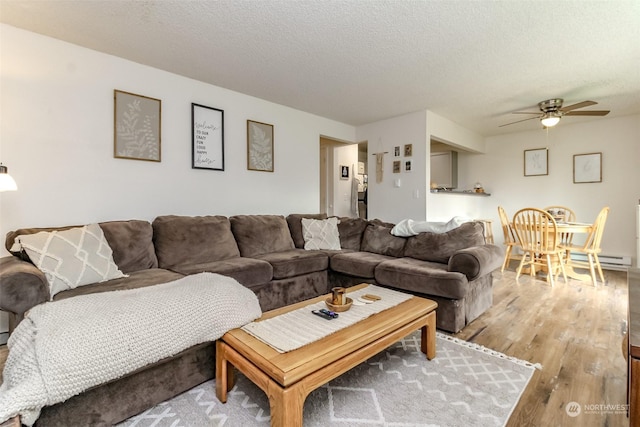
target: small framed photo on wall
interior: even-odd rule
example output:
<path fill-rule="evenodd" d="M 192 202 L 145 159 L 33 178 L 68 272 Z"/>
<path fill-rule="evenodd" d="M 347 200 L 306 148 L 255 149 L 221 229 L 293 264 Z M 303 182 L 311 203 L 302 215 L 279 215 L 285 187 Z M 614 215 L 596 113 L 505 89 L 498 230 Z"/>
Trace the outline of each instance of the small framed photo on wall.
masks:
<path fill-rule="evenodd" d="M 400 173 L 401 171 L 401 161 L 398 160 L 393 162 L 393 173 Z"/>
<path fill-rule="evenodd" d="M 400 146 L 395 146 L 394 149 L 394 155 L 395 157 L 399 157 L 400 155 Z"/>
<path fill-rule="evenodd" d="M 602 182 L 602 153 L 589 153 L 585 154 L 577 154 L 573 156 L 573 183 L 595 183 Z"/>
<path fill-rule="evenodd" d="M 412 144 L 405 144 L 404 147 L 404 156 L 407 157 L 411 157 L 412 155 Z"/>
<path fill-rule="evenodd" d="M 348 180 L 349 178 L 349 166 L 343 165 L 340 166 L 340 170 L 341 172 L 340 179 L 344 180 Z"/>
<path fill-rule="evenodd" d="M 547 148 L 541 148 L 539 149 L 524 150 L 524 176 L 533 176 L 548 175 L 548 152 Z"/>
<path fill-rule="evenodd" d="M 410 160 L 406 161 L 405 162 L 405 172 L 411 172 L 412 170 L 412 161 Z"/>

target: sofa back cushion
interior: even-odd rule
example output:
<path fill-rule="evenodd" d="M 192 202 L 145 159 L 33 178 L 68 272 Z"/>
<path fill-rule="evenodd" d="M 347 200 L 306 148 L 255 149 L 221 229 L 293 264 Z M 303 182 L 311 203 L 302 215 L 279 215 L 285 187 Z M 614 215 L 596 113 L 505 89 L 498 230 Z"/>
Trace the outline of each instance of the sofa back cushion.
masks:
<path fill-rule="evenodd" d="M 339 217 L 338 229 L 340 240 L 341 249 L 348 249 L 358 251 L 361 249 L 362 240 L 365 229 L 367 228 L 368 222 L 361 218 Z"/>
<path fill-rule="evenodd" d="M 412 237 L 408 238 L 404 253 L 404 256 L 427 261 L 444 263 L 448 263 L 450 257 L 459 250 L 479 245 L 483 245 L 485 242 L 482 223 L 478 222 L 468 222 L 452 230 L 442 233 L 424 232 Z"/>
<path fill-rule="evenodd" d="M 103 230 L 105 237 L 109 243 L 113 251 L 113 260 L 124 273 L 128 273 L 158 267 L 158 263 L 153 242 L 153 229 L 151 223 L 141 220 L 131 220 L 127 221 L 116 221 L 104 222 L 99 224 Z"/>
<path fill-rule="evenodd" d="M 104 222 L 99 224 L 109 245 L 113 252 L 113 260 L 121 271 L 126 274 L 135 271 L 159 267 L 152 240 L 153 232 L 151 224 L 147 221 L 137 220 L 129 220 L 127 221 L 118 221 Z M 37 233 L 43 231 L 62 231 L 80 227 L 78 224 L 69 226 L 40 228 L 24 228 L 8 232 L 6 236 L 5 245 L 6 249 L 10 251 L 14 244 L 17 236 Z M 13 252 L 13 254 L 25 260 L 30 261 L 26 253 Z"/>
<path fill-rule="evenodd" d="M 51 297 L 62 291 L 100 282 L 126 277 L 113 260 L 113 253 L 101 227 L 96 223 L 60 231 L 42 231 L 37 233 L 16 236 L 16 241 L 23 251 L 27 253 L 33 264 L 45 274 L 49 287 Z"/>
<path fill-rule="evenodd" d="M 391 228 L 385 226 L 370 224 L 365 229 L 362 242 L 362 251 L 370 252 L 393 257 L 402 257 L 403 255 L 406 239 L 402 237 L 393 236 L 390 232 Z"/>
<path fill-rule="evenodd" d="M 279 252 L 294 249 L 295 246 L 288 227 L 287 222 L 283 216 L 275 215 L 238 215 L 230 218 L 232 232 L 235 237 L 240 253 L 244 257 L 253 257 L 268 253 Z"/>
<path fill-rule="evenodd" d="M 327 218 L 327 214 L 291 214 L 286 217 L 287 224 L 289 228 L 290 234 L 294 243 L 295 247 L 300 249 L 304 248 L 305 242 L 303 235 L 303 232 L 301 220 L 304 218 L 309 219 L 316 219 L 321 220 Z"/>
<path fill-rule="evenodd" d="M 154 241 L 159 267 L 170 269 L 174 267 L 217 261 L 238 257 L 240 253 L 231 230 L 229 219 L 224 216 L 186 216 L 168 215 L 158 217 L 153 221 Z"/>

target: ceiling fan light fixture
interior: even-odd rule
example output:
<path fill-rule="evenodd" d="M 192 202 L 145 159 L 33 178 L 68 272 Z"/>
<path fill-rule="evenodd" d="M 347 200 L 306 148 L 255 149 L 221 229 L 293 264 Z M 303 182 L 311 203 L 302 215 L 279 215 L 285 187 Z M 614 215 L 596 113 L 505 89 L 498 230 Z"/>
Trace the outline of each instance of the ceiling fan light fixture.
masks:
<path fill-rule="evenodd" d="M 555 115 L 551 114 L 545 114 L 540 120 L 542 125 L 546 127 L 552 127 L 558 124 L 560 120 L 560 116 Z"/>

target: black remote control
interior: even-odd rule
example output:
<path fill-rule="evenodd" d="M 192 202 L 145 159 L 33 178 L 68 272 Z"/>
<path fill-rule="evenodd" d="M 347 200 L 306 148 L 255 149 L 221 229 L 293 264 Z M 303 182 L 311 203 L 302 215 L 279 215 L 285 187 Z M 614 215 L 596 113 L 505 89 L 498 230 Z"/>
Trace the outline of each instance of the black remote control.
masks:
<path fill-rule="evenodd" d="M 334 317 L 328 314 L 318 310 L 312 310 L 312 313 L 323 318 L 327 320 L 331 320 L 335 318 Z"/>

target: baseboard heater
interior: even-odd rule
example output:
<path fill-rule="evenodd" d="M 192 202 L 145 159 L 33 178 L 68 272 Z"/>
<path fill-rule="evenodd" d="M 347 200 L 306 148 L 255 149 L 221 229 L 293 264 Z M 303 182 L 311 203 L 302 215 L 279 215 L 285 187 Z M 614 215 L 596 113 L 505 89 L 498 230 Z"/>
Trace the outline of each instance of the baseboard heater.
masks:
<path fill-rule="evenodd" d="M 599 255 L 600 262 L 603 269 L 620 270 L 624 270 L 631 267 L 631 256 L 621 256 L 603 255 Z M 571 259 L 577 261 L 588 262 L 587 256 L 584 254 L 571 253 Z"/>

